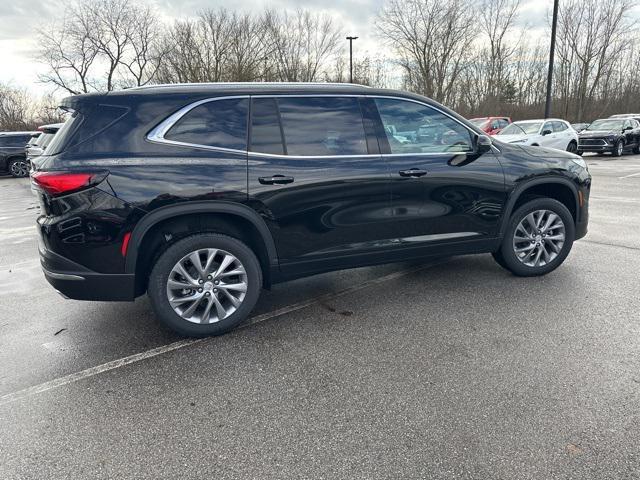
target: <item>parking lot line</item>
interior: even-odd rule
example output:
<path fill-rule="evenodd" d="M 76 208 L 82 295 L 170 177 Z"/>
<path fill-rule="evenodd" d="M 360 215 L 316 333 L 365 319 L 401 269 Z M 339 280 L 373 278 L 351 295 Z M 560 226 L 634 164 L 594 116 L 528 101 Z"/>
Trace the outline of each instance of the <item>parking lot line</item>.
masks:
<path fill-rule="evenodd" d="M 640 176 L 640 172 L 638 172 L 628 175 L 619 177 L 619 179 L 624 179 L 633 177 Z"/>
<path fill-rule="evenodd" d="M 215 337 L 182 340 L 124 357 L 92 367 L 39 384 L 0 396 L 0 406 L 13 402 L 94 376 L 99 374 L 196 344 L 213 341 Z M 444 258 L 415 267 L 388 274 L 339 291 L 329 293 L 293 304 L 262 314 L 253 317 L 235 330 L 239 330 L 289 313 L 294 312 L 325 301 L 364 289 L 368 287 L 387 282 L 446 262 L 450 259 Z"/>

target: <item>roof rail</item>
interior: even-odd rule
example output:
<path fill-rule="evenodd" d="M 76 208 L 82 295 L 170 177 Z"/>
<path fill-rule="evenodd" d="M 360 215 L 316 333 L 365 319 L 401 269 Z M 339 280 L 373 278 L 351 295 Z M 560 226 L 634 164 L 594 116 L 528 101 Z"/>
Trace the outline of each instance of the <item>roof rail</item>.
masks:
<path fill-rule="evenodd" d="M 155 88 L 162 88 L 198 86 L 221 86 L 223 87 L 262 86 L 337 86 L 362 87 L 371 88 L 370 86 L 366 85 L 352 83 L 328 82 L 202 82 L 200 83 L 179 83 L 157 84 L 150 84 L 142 86 L 132 87 L 126 90 L 141 90 Z"/>

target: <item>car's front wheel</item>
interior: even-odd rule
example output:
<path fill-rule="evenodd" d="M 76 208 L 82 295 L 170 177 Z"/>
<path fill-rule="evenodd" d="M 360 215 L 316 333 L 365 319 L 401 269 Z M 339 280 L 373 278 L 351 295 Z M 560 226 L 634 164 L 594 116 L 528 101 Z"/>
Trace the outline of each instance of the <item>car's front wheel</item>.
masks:
<path fill-rule="evenodd" d="M 151 272 L 148 285 L 148 294 L 158 319 L 167 326 L 180 334 L 197 337 L 222 334 L 232 329 L 248 317 L 258 298 L 262 287 L 262 273 L 259 261 L 250 248 L 238 239 L 220 234 L 205 233 L 193 235 L 178 241 L 160 255 Z"/>
<path fill-rule="evenodd" d="M 13 177 L 20 178 L 25 177 L 29 175 L 29 164 L 27 160 L 23 158 L 14 158 L 9 161 L 9 171 Z"/>
<path fill-rule="evenodd" d="M 510 218 L 500 249 L 494 253 L 494 257 L 499 264 L 517 276 L 534 276 L 543 275 L 554 270 L 563 263 L 570 251 L 575 237 L 575 228 L 573 218 L 567 207 L 557 200 L 546 198 L 537 198 L 526 203 L 517 209 Z"/>
<path fill-rule="evenodd" d="M 615 156 L 622 156 L 624 152 L 624 141 L 622 140 L 618 140 L 615 145 L 612 151 L 612 155 Z"/>

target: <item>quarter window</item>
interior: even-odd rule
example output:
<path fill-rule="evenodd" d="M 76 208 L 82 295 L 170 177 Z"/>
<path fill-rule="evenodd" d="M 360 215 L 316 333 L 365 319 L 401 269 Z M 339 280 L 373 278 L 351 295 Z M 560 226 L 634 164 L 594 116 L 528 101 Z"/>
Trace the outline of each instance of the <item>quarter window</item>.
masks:
<path fill-rule="evenodd" d="M 469 152 L 473 150 L 471 133 L 468 129 L 451 118 L 436 110 L 425 105 L 413 102 L 393 99 L 375 99 L 376 103 L 390 148 L 392 154 L 462 152 Z"/>
<path fill-rule="evenodd" d="M 208 146 L 238 150 L 246 150 L 247 144 L 247 133 L 248 99 L 225 99 L 212 101 L 199 105 L 191 110 L 179 120 L 175 124 L 165 135 L 165 139 L 191 144 Z"/>
<path fill-rule="evenodd" d="M 366 138 L 358 99 L 354 97 L 280 97 L 278 103 L 287 155 L 299 156 L 362 155 L 367 154 Z"/>

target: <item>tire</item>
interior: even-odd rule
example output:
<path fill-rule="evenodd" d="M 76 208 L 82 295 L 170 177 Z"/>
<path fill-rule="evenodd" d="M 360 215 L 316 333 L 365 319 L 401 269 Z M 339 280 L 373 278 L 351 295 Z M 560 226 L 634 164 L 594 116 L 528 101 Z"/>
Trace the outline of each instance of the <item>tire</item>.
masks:
<path fill-rule="evenodd" d="M 574 155 L 577 151 L 577 144 L 576 142 L 572 140 L 568 145 L 566 149 L 567 152 L 574 153 Z"/>
<path fill-rule="evenodd" d="M 8 169 L 12 176 L 16 178 L 23 178 L 29 176 L 29 163 L 26 159 L 22 158 L 14 158 L 9 160 L 8 165 Z"/>
<path fill-rule="evenodd" d="M 623 155 L 624 151 L 624 141 L 622 140 L 618 140 L 615 145 L 612 151 L 612 156 L 618 157 Z"/>
<path fill-rule="evenodd" d="M 181 335 L 195 337 L 223 334 L 233 329 L 248 317 L 259 297 L 262 286 L 262 270 L 257 257 L 249 247 L 237 239 L 226 235 L 211 233 L 202 233 L 185 238 L 172 245 L 159 256 L 151 271 L 148 284 L 148 292 L 154 312 L 160 322 Z M 191 259 L 196 251 L 200 262 L 200 266 L 206 273 L 200 275 Z M 224 275 L 216 278 L 215 273 L 227 260 L 229 256 L 233 258 L 223 270 Z M 191 279 L 182 275 L 179 263 Z M 232 289 L 223 288 L 223 285 L 233 285 Z M 197 303 L 195 311 L 187 311 Z M 169 285 L 170 276 L 172 281 L 172 289 Z M 235 275 L 228 275 L 233 272 L 241 272 Z M 170 301 L 170 295 L 174 303 L 173 307 Z M 205 270 L 208 263 L 212 266 Z M 219 303 L 223 310 L 218 310 Z M 239 290 L 240 285 L 245 291 Z M 233 302 L 239 302 L 236 306 Z"/>
<path fill-rule="evenodd" d="M 537 198 L 526 203 L 517 209 L 510 217 L 500 249 L 493 255 L 497 262 L 515 275 L 524 277 L 544 275 L 554 270 L 563 263 L 570 251 L 575 237 L 575 226 L 573 217 L 565 205 L 556 200 L 548 198 Z M 531 218 L 539 223 L 540 230 L 544 235 L 537 233 L 533 236 L 525 235 L 525 230 L 533 230 L 529 222 Z M 551 222 L 549 226 L 554 227 L 545 232 L 542 227 L 546 224 L 547 220 Z M 546 212 L 540 217 L 540 212 Z M 521 253 L 516 253 L 517 248 Z"/>
<path fill-rule="evenodd" d="M 632 150 L 634 154 L 640 154 L 640 143 L 637 143 L 633 149 L 634 150 Z"/>

